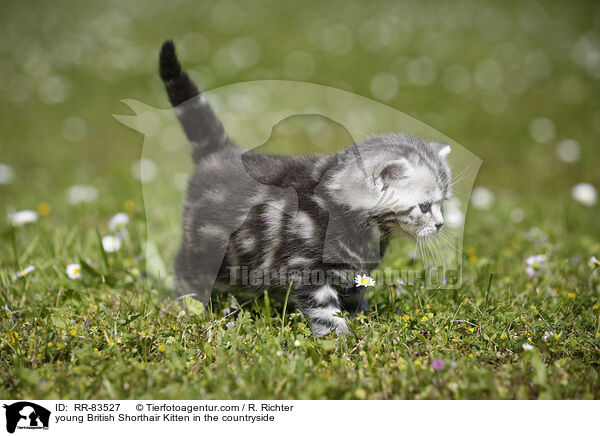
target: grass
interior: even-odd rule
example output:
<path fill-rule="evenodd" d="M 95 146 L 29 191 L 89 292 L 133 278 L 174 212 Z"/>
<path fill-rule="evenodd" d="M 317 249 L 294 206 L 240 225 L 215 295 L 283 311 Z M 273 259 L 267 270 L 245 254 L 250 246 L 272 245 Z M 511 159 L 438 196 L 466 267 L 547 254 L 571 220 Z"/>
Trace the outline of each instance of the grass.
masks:
<path fill-rule="evenodd" d="M 499 2 L 495 7 L 467 1 L 449 10 L 441 4 L 431 7 L 375 2 L 363 7 L 314 2 L 302 9 L 293 3 L 262 1 L 253 11 L 202 4 L 145 2 L 143 8 L 101 5 L 80 7 L 78 1 L 24 8 L 16 3 L 3 10 L 0 44 L 2 161 L 16 170 L 12 185 L 0 185 L 0 210 L 38 209 L 40 220 L 20 228 L 0 226 L 0 397 L 42 399 L 65 398 L 235 398 L 330 399 L 449 398 L 598 398 L 600 394 L 600 282 L 597 268 L 587 264 L 592 255 L 600 257 L 598 206 L 584 207 L 569 198 L 572 185 L 584 181 L 600 186 L 595 145 L 600 124 L 597 81 L 576 51 L 594 45 L 598 35 L 598 7 L 592 2 L 585 4 Z M 139 182 L 131 178 L 130 165 L 140 156 L 141 137 L 112 119 L 110 113 L 124 113 L 120 98 L 135 98 L 158 107 L 168 106 L 156 74 L 156 53 L 163 39 L 174 36 L 193 72 L 207 88 L 258 78 L 302 79 L 339 87 L 373 98 L 371 80 L 381 70 L 398 76 L 398 91 L 385 103 L 406 111 L 459 141 L 485 161 L 476 183 L 488 187 L 497 197 L 491 210 L 469 209 L 465 227 L 462 287 L 448 291 L 378 286 L 367 290 L 373 312 L 352 320 L 350 336 L 313 338 L 304 318 L 267 293 L 256 301 L 236 302 L 225 296 L 205 311 L 191 299 L 174 303 L 171 292 L 159 281 L 145 280 L 146 215 Z M 256 62 L 231 70 L 219 49 L 250 35 L 260 48 Z M 108 254 L 101 249 L 100 237 L 109 234 L 107 220 L 121 210 L 131 217 L 121 250 Z M 435 62 L 437 74 L 429 85 L 412 84 L 405 65 L 416 56 L 427 56 Z M 471 85 L 461 94 L 445 88 L 444 69 L 457 63 L 471 72 Z M 496 59 L 505 78 L 496 90 L 474 82 L 484 60 Z M 564 137 L 578 140 L 583 158 L 572 165 L 560 161 L 554 155 L 554 145 Z M 70 185 L 93 184 L 100 194 L 94 203 L 71 205 L 64 194 Z M 391 43 L 369 40 L 369 21 L 397 16 Z M 555 136 L 546 142 L 536 142 L 529 132 L 530 122 L 539 116 L 553 120 Z M 286 55 L 299 49 L 312 56 L 312 73 L 286 68 Z M 528 53 L 542 51 L 552 68 L 546 75 L 524 67 Z M 544 253 L 548 260 L 532 279 L 525 275 L 525 258 Z M 87 127 L 81 139 L 65 133 L 65 120 L 78 116 Z M 387 265 L 408 266 L 402 243 L 388 252 Z M 70 280 L 64 270 L 69 263 L 82 263 L 82 279 Z M 335 22 L 350 30 L 352 45 L 345 53 L 343 31 Z M 36 270 L 15 281 L 13 274 L 31 264 Z M 58 77 L 68 91 L 61 97 L 55 80 L 45 87 L 49 77 Z M 523 209 L 523 221 L 510 219 L 515 207 Z M 502 111 L 489 102 L 492 95 L 507 105 Z M 445 366 L 437 372 L 432 361 L 443 360 Z"/>
<path fill-rule="evenodd" d="M 10 310 L 3 310 L 0 369 L 4 381 L 0 396 L 12 398 L 491 398 L 597 398 L 599 393 L 598 368 L 600 353 L 598 277 L 585 262 L 591 253 L 599 251 L 598 243 L 587 236 L 563 243 L 560 226 L 529 241 L 517 227 L 508 224 L 496 237 L 477 238 L 466 248 L 463 287 L 450 291 L 378 287 L 368 293 L 374 312 L 351 321 L 352 334 L 344 337 L 312 338 L 305 319 L 297 313 L 286 313 L 282 303 L 265 297 L 242 305 L 226 297 L 206 311 L 191 299 L 180 306 L 154 289 L 147 288 L 139 273 L 143 266 L 138 255 L 143 241 L 130 236 L 143 230 L 144 222 L 141 216 L 132 222 L 125 247 L 115 253 L 102 253 L 94 230 L 82 238 L 82 232 L 53 229 L 50 218 L 16 230 L 20 264 L 33 263 L 37 270 L 13 282 L 7 268 L 1 273 L 2 301 Z M 534 253 L 546 253 L 549 262 L 531 281 L 524 273 L 524 257 Z M 81 281 L 66 278 L 65 265 L 77 261 L 87 262 Z M 495 222 L 471 230 L 469 237 L 494 234 Z M 446 365 L 438 372 L 431 367 L 434 360 L 442 359 Z M 533 344 L 531 352 L 523 349 L 522 344 Z M 556 333 L 544 339 L 545 331 Z"/>

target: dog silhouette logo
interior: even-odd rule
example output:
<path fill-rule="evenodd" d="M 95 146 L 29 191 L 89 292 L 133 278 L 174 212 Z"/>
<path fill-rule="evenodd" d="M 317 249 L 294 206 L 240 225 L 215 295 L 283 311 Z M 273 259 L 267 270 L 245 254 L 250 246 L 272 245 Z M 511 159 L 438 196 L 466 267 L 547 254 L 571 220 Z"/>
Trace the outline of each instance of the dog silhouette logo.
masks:
<path fill-rule="evenodd" d="M 2 405 L 6 410 L 6 428 L 9 433 L 14 433 L 16 429 L 48 429 L 51 412 L 43 407 L 31 402 L 22 401 L 7 405 Z"/>

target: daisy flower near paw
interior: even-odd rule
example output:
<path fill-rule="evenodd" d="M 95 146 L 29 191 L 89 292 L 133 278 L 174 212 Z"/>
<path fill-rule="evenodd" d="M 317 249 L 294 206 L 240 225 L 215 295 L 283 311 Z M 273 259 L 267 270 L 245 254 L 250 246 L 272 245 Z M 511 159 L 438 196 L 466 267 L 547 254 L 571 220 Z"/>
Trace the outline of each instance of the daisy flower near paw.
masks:
<path fill-rule="evenodd" d="M 355 279 L 355 282 L 356 286 L 361 287 L 359 286 L 370 287 L 375 286 L 375 282 L 374 279 L 367 275 L 362 275 L 358 274 Z"/>

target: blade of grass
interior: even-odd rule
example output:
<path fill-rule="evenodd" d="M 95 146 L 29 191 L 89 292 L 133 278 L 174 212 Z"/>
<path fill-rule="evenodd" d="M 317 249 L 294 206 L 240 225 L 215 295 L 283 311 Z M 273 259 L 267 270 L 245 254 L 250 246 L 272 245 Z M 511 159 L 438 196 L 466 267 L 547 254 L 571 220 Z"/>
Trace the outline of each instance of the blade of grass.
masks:
<path fill-rule="evenodd" d="M 11 225 L 9 230 L 11 239 L 12 246 L 15 265 L 16 265 L 17 269 L 20 269 L 19 259 L 16 238 L 16 232 L 15 228 Z"/>
<path fill-rule="evenodd" d="M 268 293 L 265 289 L 264 294 L 264 299 L 265 319 L 266 322 L 270 327 L 271 323 L 271 308 L 270 301 Z"/>
<path fill-rule="evenodd" d="M 102 237 L 98 228 L 97 226 L 96 229 L 96 234 L 98 239 L 99 249 L 101 253 L 106 269 L 108 269 L 109 266 L 108 259 L 107 255 L 103 247 L 102 242 Z"/>
<path fill-rule="evenodd" d="M 289 295 L 294 279 L 293 277 L 292 277 L 286 293 L 282 315 L 281 322 L 281 330 L 280 334 L 282 334 L 284 326 L 286 312 Z"/>
<path fill-rule="evenodd" d="M 488 298 L 491 287 L 493 280 L 494 275 L 493 272 L 491 272 L 489 278 L 489 280 L 486 294 L 484 306 L 484 310 L 487 309 L 488 302 Z"/>

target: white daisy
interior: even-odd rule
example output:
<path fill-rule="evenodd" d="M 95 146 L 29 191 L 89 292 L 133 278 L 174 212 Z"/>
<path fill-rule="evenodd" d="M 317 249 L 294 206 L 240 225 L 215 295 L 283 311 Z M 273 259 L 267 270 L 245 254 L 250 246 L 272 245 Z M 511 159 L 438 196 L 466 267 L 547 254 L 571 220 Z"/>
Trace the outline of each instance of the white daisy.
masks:
<path fill-rule="evenodd" d="M 358 287 L 362 286 L 366 287 L 375 286 L 375 282 L 374 279 L 365 274 L 365 275 L 360 276 L 362 275 L 358 274 L 355 279 L 355 282 Z"/>
<path fill-rule="evenodd" d="M 119 228 L 126 226 L 129 222 L 130 220 L 128 215 L 124 213 L 120 212 L 119 212 L 111 218 L 108 224 L 108 226 L 109 230 L 114 231 L 118 229 Z"/>
<path fill-rule="evenodd" d="M 561 335 L 560 334 L 556 334 L 554 331 L 545 331 L 543 336 L 542 337 L 543 340 L 546 341 L 549 339 L 554 339 L 552 338 L 559 339 L 557 338 Z"/>
<path fill-rule="evenodd" d="M 494 195 L 491 191 L 484 187 L 479 186 L 473 189 L 470 199 L 472 205 L 476 208 L 482 210 L 489 210 L 494 203 L 495 199 Z"/>
<path fill-rule="evenodd" d="M 20 227 L 26 224 L 34 222 L 38 220 L 38 214 L 34 211 L 28 210 L 24 210 L 10 214 L 9 215 L 9 222 L 12 227 Z"/>
<path fill-rule="evenodd" d="M 544 267 L 546 260 L 546 256 L 542 254 L 533 255 L 528 257 L 525 262 L 527 266 L 526 271 L 527 275 L 531 278 L 535 275 L 536 271 L 537 271 Z"/>
<path fill-rule="evenodd" d="M 9 166 L 5 164 L 1 163 L 0 164 L 0 185 L 6 185 L 11 184 L 14 178 L 14 170 Z"/>
<path fill-rule="evenodd" d="M 527 351 L 532 351 L 534 349 L 533 345 L 532 345 L 528 343 L 524 343 L 522 346 L 523 349 Z"/>
<path fill-rule="evenodd" d="M 121 247 L 121 239 L 116 236 L 111 235 L 107 235 L 102 238 L 102 245 L 105 252 L 110 253 L 118 251 Z"/>
<path fill-rule="evenodd" d="M 35 267 L 32 265 L 30 265 L 26 267 L 13 275 L 13 280 L 16 280 L 20 278 L 24 277 L 30 273 L 35 270 Z"/>
<path fill-rule="evenodd" d="M 81 277 L 81 268 L 80 264 L 69 264 L 66 268 L 66 272 L 67 276 L 71 279 L 80 279 Z"/>
<path fill-rule="evenodd" d="M 400 296 L 402 292 L 402 288 L 404 284 L 403 280 L 400 277 L 397 281 L 397 285 L 395 289 L 395 291 L 396 295 Z"/>
<path fill-rule="evenodd" d="M 72 185 L 68 190 L 68 195 L 70 203 L 74 204 L 83 203 L 91 203 L 97 199 L 98 195 L 96 188 L 90 185 Z"/>
<path fill-rule="evenodd" d="M 572 198 L 578 202 L 586 206 L 590 207 L 596 204 L 597 200 L 597 194 L 596 190 L 594 186 L 588 183 L 579 183 L 572 188 L 571 193 Z"/>
<path fill-rule="evenodd" d="M 546 256 L 542 254 L 537 254 L 535 255 L 529 256 L 526 260 L 526 264 L 530 266 L 534 266 L 535 264 L 542 265 L 546 260 Z"/>

